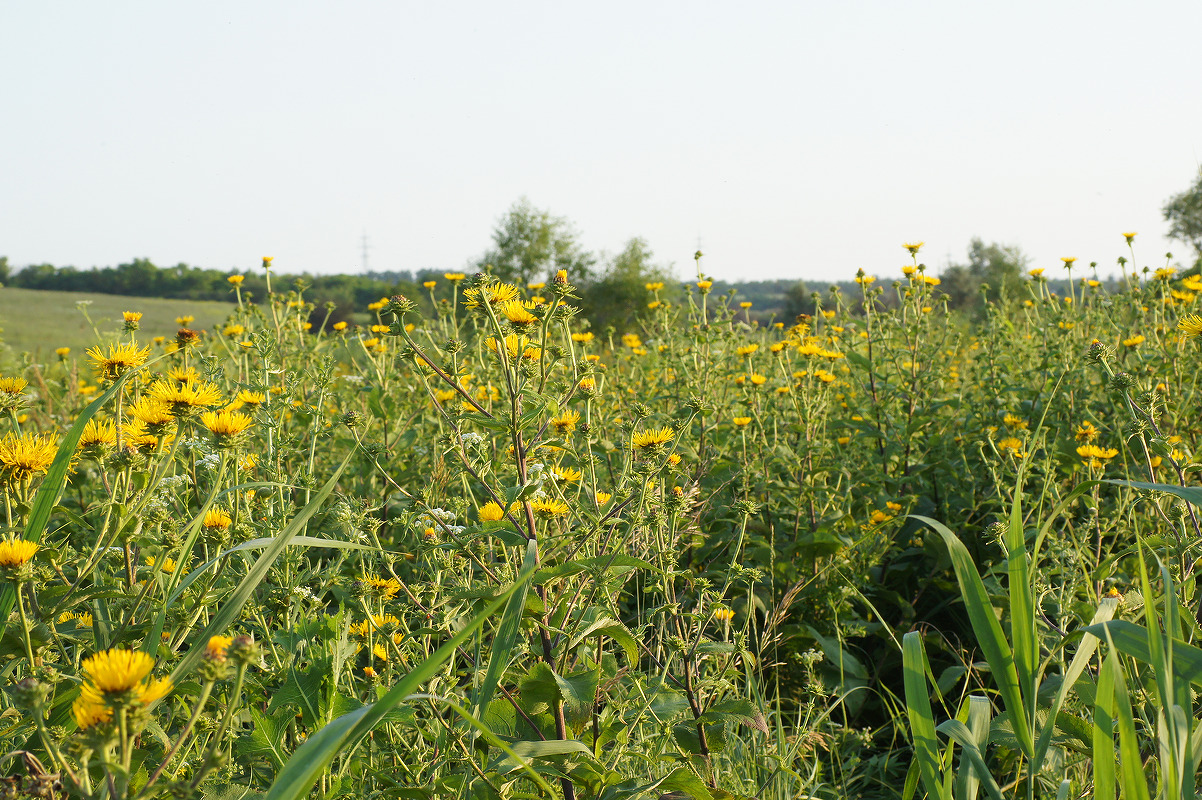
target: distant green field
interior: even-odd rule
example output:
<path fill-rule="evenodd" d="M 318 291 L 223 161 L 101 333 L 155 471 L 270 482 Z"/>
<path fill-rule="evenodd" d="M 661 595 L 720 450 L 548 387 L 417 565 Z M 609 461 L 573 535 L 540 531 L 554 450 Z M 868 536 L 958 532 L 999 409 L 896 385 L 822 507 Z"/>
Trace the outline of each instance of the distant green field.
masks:
<path fill-rule="evenodd" d="M 122 330 L 122 312 L 127 310 L 143 312 L 138 337 L 148 340 L 156 336 L 173 336 L 179 328 L 175 318 L 188 315 L 196 317 L 189 327 L 196 329 L 206 329 L 223 320 L 235 306 L 230 303 L 149 298 L 87 293 L 0 288 L 0 340 L 17 354 L 28 351 L 41 361 L 51 357 L 56 347 L 70 347 L 75 355 L 82 355 L 83 350 L 97 343 L 97 330 L 102 339 L 114 337 Z M 86 312 L 95 327 L 95 331 L 77 305 L 87 301 Z"/>

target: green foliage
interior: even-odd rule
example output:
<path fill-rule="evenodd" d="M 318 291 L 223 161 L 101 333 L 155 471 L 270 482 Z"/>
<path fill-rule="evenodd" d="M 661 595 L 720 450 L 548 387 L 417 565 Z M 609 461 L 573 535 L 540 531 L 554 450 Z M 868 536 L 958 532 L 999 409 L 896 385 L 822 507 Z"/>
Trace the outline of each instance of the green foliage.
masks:
<path fill-rule="evenodd" d="M 1193 248 L 1197 259 L 1202 259 L 1202 171 L 1200 171 L 1193 185 L 1188 189 L 1171 197 L 1162 208 L 1164 218 L 1169 224 L 1169 236 L 1186 244 Z"/>
<path fill-rule="evenodd" d="M 549 211 L 535 208 L 528 199 L 522 198 L 512 206 L 498 222 L 492 234 L 493 246 L 476 261 L 476 271 L 488 271 L 502 280 L 522 285 L 547 280 L 559 269 L 566 269 L 572 281 L 584 284 L 589 282 L 596 257 L 583 249 L 578 240 L 579 236 L 566 218 L 553 216 Z"/>
<path fill-rule="evenodd" d="M 583 309 L 594 328 L 600 332 L 610 325 L 622 331 L 633 329 L 641 318 L 649 315 L 647 284 L 664 283 L 665 287 L 656 293 L 662 302 L 671 302 L 680 298 L 679 288 L 672 284 L 671 267 L 653 264 L 652 253 L 644 239 L 636 237 L 627 242 L 625 247 L 605 265 L 600 276 L 589 288 Z"/>
<path fill-rule="evenodd" d="M 948 295 L 950 307 L 980 312 L 984 302 L 997 302 L 1002 296 L 1013 297 L 1020 293 L 1022 285 L 1022 276 L 1030 260 L 1017 247 L 1000 245 L 996 243 L 985 245 L 982 239 L 974 238 L 969 245 L 966 263 L 950 265 L 941 272 L 942 290 Z"/>

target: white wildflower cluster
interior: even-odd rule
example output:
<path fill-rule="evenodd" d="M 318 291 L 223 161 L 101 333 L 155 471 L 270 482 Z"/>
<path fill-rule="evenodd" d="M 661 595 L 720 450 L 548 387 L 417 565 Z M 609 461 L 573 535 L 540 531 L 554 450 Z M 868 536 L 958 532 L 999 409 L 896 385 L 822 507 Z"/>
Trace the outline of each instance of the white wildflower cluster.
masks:
<path fill-rule="evenodd" d="M 534 497 L 542 497 L 544 484 L 555 479 L 555 475 L 548 466 L 540 462 L 531 462 L 528 466 L 525 487 L 533 487 Z"/>
<path fill-rule="evenodd" d="M 466 527 L 454 525 L 456 517 L 454 513 L 441 508 L 434 508 L 421 513 L 414 522 L 418 530 L 423 530 L 430 527 L 440 532 L 448 532 L 455 535 L 462 533 Z"/>
<path fill-rule="evenodd" d="M 465 448 L 470 448 L 482 445 L 486 440 L 482 434 L 475 432 L 469 432 L 461 435 L 461 442 Z"/>

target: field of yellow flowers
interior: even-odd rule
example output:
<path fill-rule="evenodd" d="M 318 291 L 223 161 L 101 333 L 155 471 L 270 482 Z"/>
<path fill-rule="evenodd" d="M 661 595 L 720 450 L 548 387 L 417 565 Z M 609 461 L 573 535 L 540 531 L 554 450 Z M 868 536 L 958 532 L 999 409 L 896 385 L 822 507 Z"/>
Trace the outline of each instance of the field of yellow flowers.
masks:
<path fill-rule="evenodd" d="M 909 264 L 890 276 L 859 273 L 859 295 L 820 294 L 816 315 L 756 327 L 733 295 L 717 296 L 700 268 L 678 303 L 650 283 L 641 330 L 592 330 L 573 305 L 575 289 L 563 271 L 527 287 L 456 273 L 425 283 L 426 298 L 386 297 L 371 305 L 372 325 L 323 324 L 301 291 L 271 293 L 262 306 L 245 302 L 233 275 L 234 314 L 213 329 L 145 339 L 138 308 L 86 353 L 61 348 L 54 363 L 24 362 L 0 378 L 0 493 L 3 497 L 0 794 L 110 798 L 662 798 L 1169 796 L 1193 787 L 1202 745 L 1190 684 L 1202 682 L 1196 588 L 1202 547 L 1196 451 L 1202 420 L 1196 304 L 1202 280 L 1164 267 L 1105 283 L 1065 258 L 1054 284 L 1032 269 L 1023 296 L 1003 298 L 974 321 L 950 313 L 912 243 Z"/>

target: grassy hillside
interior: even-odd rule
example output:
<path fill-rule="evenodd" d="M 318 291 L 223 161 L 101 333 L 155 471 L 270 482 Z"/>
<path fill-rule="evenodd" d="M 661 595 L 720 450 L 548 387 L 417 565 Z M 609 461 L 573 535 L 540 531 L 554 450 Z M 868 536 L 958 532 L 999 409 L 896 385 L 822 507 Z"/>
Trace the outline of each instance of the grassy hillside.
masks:
<path fill-rule="evenodd" d="M 195 329 L 209 328 L 226 317 L 235 308 L 234 304 L 206 301 L 154 299 L 89 293 L 0 288 L 0 340 L 18 354 L 27 350 L 43 360 L 58 347 L 70 347 L 76 355 L 97 342 L 97 331 L 102 338 L 119 332 L 122 327 L 122 311 L 143 311 L 139 337 L 149 339 L 156 336 L 173 336 L 180 326 L 175 322 L 178 316 L 195 316 L 190 326 Z M 78 305 L 85 302 L 86 318 Z"/>

